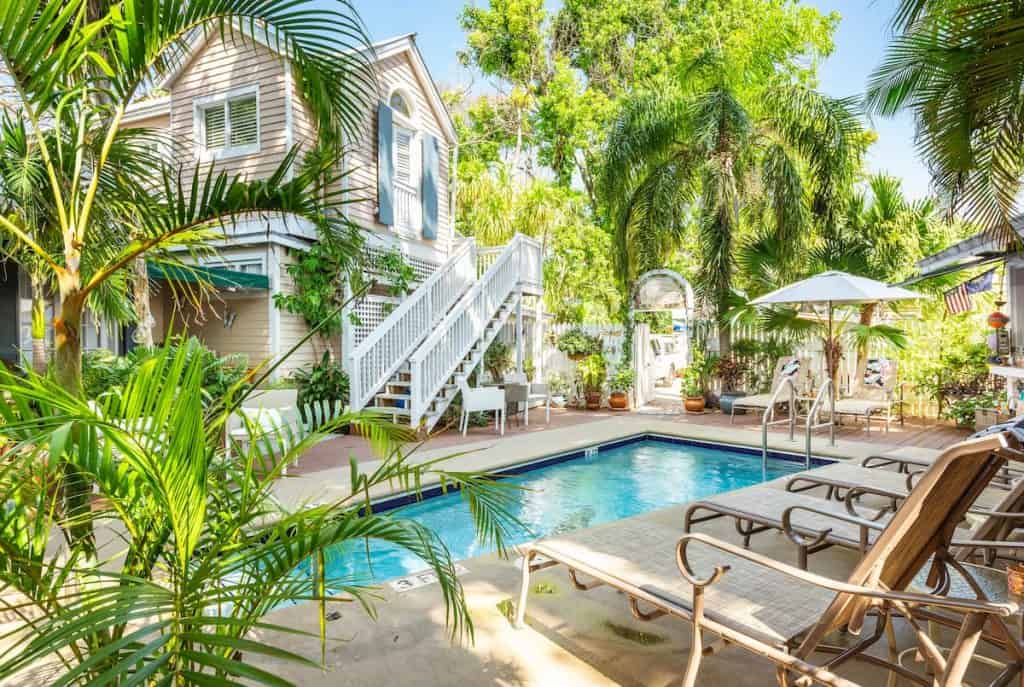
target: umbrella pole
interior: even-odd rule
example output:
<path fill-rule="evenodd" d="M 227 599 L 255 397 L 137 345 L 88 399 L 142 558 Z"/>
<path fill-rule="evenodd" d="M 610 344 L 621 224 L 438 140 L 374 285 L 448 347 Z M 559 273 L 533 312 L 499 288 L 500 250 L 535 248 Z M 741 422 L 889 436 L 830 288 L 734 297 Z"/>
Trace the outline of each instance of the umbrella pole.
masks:
<path fill-rule="evenodd" d="M 835 442 L 834 436 L 836 419 L 835 410 L 835 403 L 836 387 L 833 364 L 832 358 L 834 354 L 833 335 L 833 304 L 831 300 L 828 303 L 828 339 L 827 358 L 828 372 L 830 385 L 830 445 L 834 446 Z"/>

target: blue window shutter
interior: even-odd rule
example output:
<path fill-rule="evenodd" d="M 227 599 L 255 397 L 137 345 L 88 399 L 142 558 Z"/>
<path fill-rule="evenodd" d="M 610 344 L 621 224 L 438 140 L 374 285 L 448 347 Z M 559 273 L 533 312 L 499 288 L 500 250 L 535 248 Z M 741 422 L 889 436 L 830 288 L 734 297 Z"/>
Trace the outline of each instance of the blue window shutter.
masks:
<path fill-rule="evenodd" d="M 393 120 L 391 108 L 382 102 L 378 105 L 378 220 L 381 224 L 390 226 L 394 224 L 394 195 Z"/>
<path fill-rule="evenodd" d="M 422 172 L 423 176 L 421 189 L 422 211 L 423 222 L 422 235 L 424 239 L 436 239 L 438 234 L 439 214 L 439 193 L 440 189 L 439 178 L 440 172 L 438 143 L 437 139 L 426 133 L 423 138 Z"/>

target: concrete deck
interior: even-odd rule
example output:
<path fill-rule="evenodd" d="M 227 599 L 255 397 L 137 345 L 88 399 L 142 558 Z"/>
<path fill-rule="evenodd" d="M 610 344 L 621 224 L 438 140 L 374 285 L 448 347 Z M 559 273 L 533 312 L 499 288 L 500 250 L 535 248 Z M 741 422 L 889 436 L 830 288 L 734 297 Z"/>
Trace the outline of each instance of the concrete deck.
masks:
<path fill-rule="evenodd" d="M 562 452 L 578 450 L 631 435 L 650 433 L 758 448 L 762 445 L 760 423 L 750 418 L 737 419 L 736 425 L 721 421 L 722 415 L 689 416 L 650 412 L 617 413 L 609 411 L 553 411 L 551 425 L 540 422 L 508 431 L 500 438 L 492 428 L 474 428 L 465 439 L 455 432 L 446 432 L 410 449 L 412 462 L 423 462 L 447 456 L 456 456 L 445 463 L 447 469 L 500 472 L 501 467 L 519 464 Z M 350 495 L 350 458 L 356 459 L 364 473 L 372 470 L 379 462 L 361 437 L 349 436 L 328 440 L 315 447 L 278 483 L 275 493 L 284 505 L 294 507 L 305 503 L 335 501 Z M 812 437 L 812 455 L 842 459 L 858 459 L 889 450 L 912 447 L 917 443 L 905 443 L 907 431 L 895 429 L 888 434 L 872 431 L 870 436 L 858 429 L 838 434 L 835 446 L 829 445 L 827 435 L 819 432 Z M 791 443 L 787 431 L 777 428 L 769 433 L 769 446 L 772 450 L 803 454 L 806 436 L 798 428 Z M 934 428 L 943 439 L 942 446 L 954 443 L 964 432 L 949 433 L 947 428 Z M 397 488 L 380 488 L 372 495 L 380 497 Z M 915 427 L 912 432 L 915 436 L 922 431 Z M 925 445 L 925 451 L 936 447 Z"/>
<path fill-rule="evenodd" d="M 573 590 L 561 567 L 533 574 L 527 629 L 514 630 L 506 617 L 519 590 L 520 576 L 516 562 L 492 554 L 462 562 L 467 570 L 461 577 L 475 625 L 475 642 L 452 645 L 446 632 L 444 607 L 436 583 L 399 593 L 386 585 L 379 590 L 378 621 L 371 620 L 356 604 L 336 604 L 340 616 L 328 624 L 327 670 L 322 671 L 261 659 L 260 664 L 303 685 L 669 685 L 678 683 L 687 658 L 689 635 L 687 623 L 665 618 L 646 623 L 633 619 L 623 596 L 603 587 L 586 593 Z M 415 452 L 415 461 L 460 452 L 448 465 L 454 469 L 490 470 L 631 435 L 653 433 L 748 446 L 760 446 L 760 430 L 755 422 L 729 424 L 692 422 L 671 415 L 595 413 L 581 422 L 563 422 L 548 429 L 539 424 L 500 439 L 477 431 L 474 436 L 428 443 Z M 342 440 L 335 445 L 323 444 L 315 460 L 303 460 L 297 473 L 279 484 L 278 496 L 288 504 L 340 498 L 348 492 L 349 469 Z M 699 685 L 774 685 L 773 665 L 734 647 L 704 659 Z M 320 656 L 316 610 L 307 604 L 279 610 L 267 620 L 309 632 L 311 638 L 262 634 L 263 638 L 313 658 Z M 903 444 L 870 442 L 843 437 L 831 448 L 823 436 L 813 439 L 814 454 L 854 460 Z M 811 570 L 844 579 L 857 559 L 853 552 L 833 548 L 812 557 Z M 782 534 L 766 533 L 756 536 L 752 548 L 782 561 L 796 562 L 793 546 Z M 886 685 L 886 673 L 874 667 L 853 663 L 839 672 L 864 685 Z M 643 520 L 681 525 L 685 505 L 637 516 Z M 732 542 L 740 542 L 734 528 L 722 520 L 700 525 L 700 530 Z M 801 452 L 803 436 L 791 443 L 784 433 L 772 432 L 769 444 L 774 450 Z M 980 663 L 972 668 L 970 679 L 991 679 L 995 671 Z M 367 456 L 360 467 L 371 470 L 374 460 Z M 900 635 L 901 648 L 912 645 L 908 637 Z"/>

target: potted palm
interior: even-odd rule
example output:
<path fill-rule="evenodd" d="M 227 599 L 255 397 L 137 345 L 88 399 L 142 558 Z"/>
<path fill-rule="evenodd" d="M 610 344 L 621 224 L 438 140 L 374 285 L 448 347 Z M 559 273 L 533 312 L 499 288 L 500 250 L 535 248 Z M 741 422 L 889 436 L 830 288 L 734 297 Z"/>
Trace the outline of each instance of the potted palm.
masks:
<path fill-rule="evenodd" d="M 600 409 L 602 393 L 607 374 L 607 363 L 603 355 L 599 353 L 595 353 L 580 361 L 577 370 L 585 395 L 587 410 L 595 410 Z"/>
<path fill-rule="evenodd" d="M 705 404 L 703 376 L 699 369 L 691 365 L 683 372 L 681 394 L 683 398 L 684 407 L 687 413 L 703 413 L 705 408 Z"/>
<path fill-rule="evenodd" d="M 698 413 L 703 413 L 706 405 L 705 397 L 707 392 L 709 375 L 714 365 L 715 360 L 708 358 L 700 349 L 693 351 L 691 363 L 685 370 L 682 376 L 682 383 L 681 394 L 684 400 L 684 406 L 687 412 Z"/>
<path fill-rule="evenodd" d="M 610 388 L 609 401 L 610 408 L 614 410 L 629 410 L 629 393 L 633 387 L 635 379 L 635 373 L 633 369 L 626 365 L 620 365 L 611 379 L 609 384 Z"/>

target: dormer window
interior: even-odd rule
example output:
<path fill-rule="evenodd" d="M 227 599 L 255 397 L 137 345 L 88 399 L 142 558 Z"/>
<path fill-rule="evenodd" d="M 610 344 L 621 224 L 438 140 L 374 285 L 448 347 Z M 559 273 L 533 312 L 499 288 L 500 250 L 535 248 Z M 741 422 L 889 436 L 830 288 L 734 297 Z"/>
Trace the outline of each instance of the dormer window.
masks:
<path fill-rule="evenodd" d="M 260 150 L 259 103 L 257 87 L 253 86 L 218 95 L 195 99 L 194 123 L 197 152 L 200 159 L 209 160 L 252 154 Z"/>

